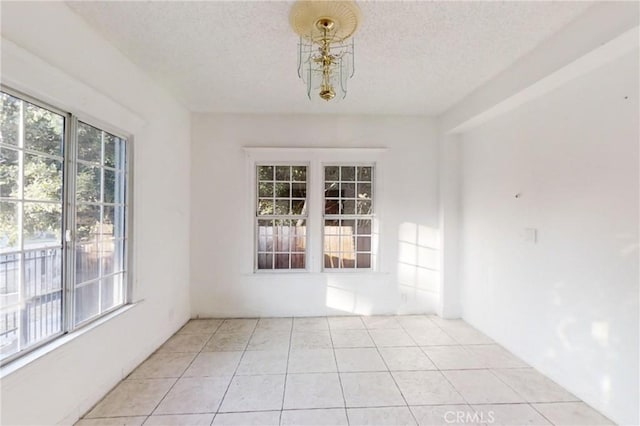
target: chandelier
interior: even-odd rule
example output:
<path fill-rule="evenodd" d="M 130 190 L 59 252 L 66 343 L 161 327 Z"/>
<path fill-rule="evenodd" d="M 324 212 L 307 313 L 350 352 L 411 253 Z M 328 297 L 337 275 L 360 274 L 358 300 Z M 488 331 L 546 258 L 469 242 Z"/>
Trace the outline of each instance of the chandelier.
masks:
<path fill-rule="evenodd" d="M 347 81 L 354 75 L 354 43 L 352 37 L 358 26 L 360 18 L 360 11 L 354 1 L 338 1 L 300 0 L 293 5 L 290 16 L 290 22 L 293 29 L 300 37 L 298 61 L 298 75 L 306 85 L 308 98 L 312 100 L 312 92 L 317 91 L 320 98 L 326 101 L 345 98 L 347 91 Z"/>

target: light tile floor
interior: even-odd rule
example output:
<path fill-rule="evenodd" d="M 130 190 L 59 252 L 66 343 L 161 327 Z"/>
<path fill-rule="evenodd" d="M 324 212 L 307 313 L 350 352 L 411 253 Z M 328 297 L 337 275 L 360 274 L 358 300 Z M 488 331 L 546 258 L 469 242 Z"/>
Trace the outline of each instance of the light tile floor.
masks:
<path fill-rule="evenodd" d="M 461 320 L 442 320 L 437 316 L 401 316 L 233 319 L 191 320 L 95 406 L 76 425 L 324 425 L 551 425 L 604 425 L 613 423 Z"/>

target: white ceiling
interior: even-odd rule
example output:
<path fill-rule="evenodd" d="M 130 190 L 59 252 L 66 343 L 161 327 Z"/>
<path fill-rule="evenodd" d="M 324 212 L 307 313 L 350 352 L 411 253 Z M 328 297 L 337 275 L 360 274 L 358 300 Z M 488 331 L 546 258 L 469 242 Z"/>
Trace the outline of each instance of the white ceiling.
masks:
<path fill-rule="evenodd" d="M 169 90 L 191 111 L 258 113 L 325 113 L 437 115 L 445 111 L 585 11 L 592 4 L 584 2 L 359 2 L 364 20 L 356 35 L 356 74 L 350 82 L 347 98 L 338 104 L 308 101 L 303 83 L 297 77 L 297 37 L 289 27 L 288 16 L 292 2 L 267 1 L 137 2 L 68 2 L 69 6 L 84 18 L 133 61 Z"/>

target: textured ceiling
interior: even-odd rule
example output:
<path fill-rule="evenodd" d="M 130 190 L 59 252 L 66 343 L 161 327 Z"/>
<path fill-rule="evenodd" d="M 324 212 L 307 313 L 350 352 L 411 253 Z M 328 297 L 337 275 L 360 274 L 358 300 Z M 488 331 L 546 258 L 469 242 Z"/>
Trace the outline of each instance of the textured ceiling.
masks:
<path fill-rule="evenodd" d="M 96 2 L 68 2 L 69 6 L 84 18 L 133 61 L 174 94 L 185 106 L 194 111 L 259 113 L 327 113 L 436 115 L 443 112 L 581 14 L 592 3 L 576 2 L 360 2 L 363 22 L 356 36 L 356 74 L 350 82 L 347 98 L 338 104 L 308 101 L 303 83 L 297 77 L 297 37 L 289 27 L 288 18 L 291 2 L 264 1 L 196 2 Z"/>

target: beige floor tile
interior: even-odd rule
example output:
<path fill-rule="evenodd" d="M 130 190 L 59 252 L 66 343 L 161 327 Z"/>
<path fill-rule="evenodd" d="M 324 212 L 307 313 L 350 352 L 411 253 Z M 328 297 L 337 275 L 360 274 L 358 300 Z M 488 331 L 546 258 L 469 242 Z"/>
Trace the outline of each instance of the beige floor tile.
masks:
<path fill-rule="evenodd" d="M 87 414 L 86 418 L 125 416 L 134 416 L 149 415 L 175 382 L 177 379 L 142 379 L 140 380 L 127 380 L 123 381 L 113 390 Z"/>
<path fill-rule="evenodd" d="M 289 355 L 288 368 L 288 373 L 312 373 L 337 372 L 337 368 L 333 349 L 303 349 L 301 350 L 291 350 Z"/>
<path fill-rule="evenodd" d="M 242 355 L 242 352 L 238 351 L 234 352 L 203 352 L 199 353 L 185 372 L 183 377 L 228 376 L 232 376 L 234 373 Z"/>
<path fill-rule="evenodd" d="M 482 360 L 483 364 L 488 368 L 525 368 L 529 366 L 524 362 L 499 345 L 495 344 L 489 345 L 470 345 L 464 346 L 465 349 L 476 357 Z"/>
<path fill-rule="evenodd" d="M 232 413 L 221 413 L 217 414 L 211 426 L 278 426 L 280 419 L 280 411 L 262 411 L 260 412 Z"/>
<path fill-rule="evenodd" d="M 186 323 L 178 332 L 178 334 L 212 334 L 216 331 L 223 321 L 219 319 L 194 319 Z"/>
<path fill-rule="evenodd" d="M 376 348 L 345 348 L 341 349 L 335 349 L 335 353 L 338 369 L 341 372 L 359 372 L 388 371 L 386 366 L 381 356 Z"/>
<path fill-rule="evenodd" d="M 576 397 L 543 375 L 531 368 L 525 368 L 523 369 L 499 369 L 493 370 L 498 377 L 517 392 L 528 402 L 562 402 L 579 401 Z"/>
<path fill-rule="evenodd" d="M 348 424 L 346 413 L 344 408 L 339 408 L 335 409 L 324 409 L 302 410 L 286 410 L 282 412 L 281 426 L 347 426 Z"/>
<path fill-rule="evenodd" d="M 367 329 L 401 329 L 402 327 L 399 323 L 394 316 L 363 316 L 361 318 L 365 325 Z"/>
<path fill-rule="evenodd" d="M 217 332 L 224 333 L 252 332 L 256 326 L 258 321 L 257 319 L 226 319 L 220 326 Z"/>
<path fill-rule="evenodd" d="M 154 415 L 149 417 L 144 424 L 144 426 L 210 426 L 215 414 L 211 413 L 212 414 L 194 414 L 172 415 Z"/>
<path fill-rule="evenodd" d="M 478 415 L 479 420 L 484 420 L 485 424 L 489 423 L 494 426 L 522 426 L 526 425 L 537 426 L 546 426 L 551 425 L 547 420 L 528 404 L 496 404 L 492 405 L 474 405 L 473 407 Z"/>
<path fill-rule="evenodd" d="M 329 325 L 326 317 L 302 317 L 300 318 L 294 318 L 293 325 L 293 331 L 296 332 L 319 331 L 329 331 Z"/>
<path fill-rule="evenodd" d="M 468 351 L 468 350 L 461 346 L 430 346 L 422 348 L 425 354 L 431 359 L 438 369 L 445 370 L 476 369 L 481 369 L 486 368 L 484 359 L 478 355 Z"/>
<path fill-rule="evenodd" d="M 436 324 L 429 319 L 426 315 L 408 315 L 404 316 L 397 316 L 396 319 L 401 326 L 405 330 L 410 328 L 419 329 L 428 329 L 439 328 Z"/>
<path fill-rule="evenodd" d="M 347 407 L 369 407 L 392 406 L 405 406 L 405 402 L 392 377 L 389 372 L 369 372 L 365 373 L 340 373 L 341 380 Z"/>
<path fill-rule="evenodd" d="M 285 374 L 287 369 L 288 352 L 283 350 L 278 350 L 276 351 L 247 351 L 243 356 L 237 371 L 236 375 L 249 375 L 272 374 Z"/>
<path fill-rule="evenodd" d="M 207 343 L 202 350 L 207 352 L 226 351 L 243 351 L 247 346 L 251 335 L 249 332 L 227 333 L 216 332 Z"/>
<path fill-rule="evenodd" d="M 406 400 L 409 405 L 451 404 L 457 404 L 466 403 L 462 397 L 440 372 L 436 371 L 412 371 L 410 372 L 392 372 L 393 376 Z"/>
<path fill-rule="evenodd" d="M 561 402 L 559 403 L 546 403 L 532 404 L 534 408 L 540 412 L 544 417 L 557 426 L 592 426 L 611 425 L 615 424 L 583 402 Z"/>
<path fill-rule="evenodd" d="M 419 347 L 385 347 L 381 348 L 378 348 L 386 364 L 391 371 L 434 370 L 437 369 L 432 362 Z"/>
<path fill-rule="evenodd" d="M 135 417 L 126 417 L 104 418 L 82 419 L 76 422 L 74 426 L 138 426 L 142 425 L 146 418 L 146 416 L 139 416 Z"/>
<path fill-rule="evenodd" d="M 305 349 L 325 349 L 332 348 L 332 341 L 328 331 L 302 332 L 298 332 L 294 331 L 292 335 L 291 346 L 292 350 Z"/>
<path fill-rule="evenodd" d="M 469 406 L 465 404 L 463 405 L 443 405 L 421 406 L 411 406 L 410 408 L 418 422 L 419 426 L 481 426 L 479 422 L 476 422 L 477 418 L 476 412 Z M 485 423 L 487 426 L 489 423 Z"/>
<path fill-rule="evenodd" d="M 129 379 L 164 378 L 177 378 L 181 376 L 195 357 L 197 353 L 155 353 L 134 370 L 128 378 Z"/>
<path fill-rule="evenodd" d="M 229 383 L 230 377 L 221 377 L 192 377 L 179 379 L 154 412 L 153 415 L 168 414 L 185 414 L 208 413 L 215 413 L 225 392 Z"/>
<path fill-rule="evenodd" d="M 475 344 L 491 344 L 496 343 L 491 339 L 465 322 L 457 322 L 457 319 L 456 322 L 442 326 L 442 329 L 455 340 L 460 344 L 466 345 Z"/>
<path fill-rule="evenodd" d="M 219 412 L 233 412 L 256 411 L 279 410 L 282 408 L 282 404 L 284 392 L 285 375 L 258 375 L 254 376 L 238 376 L 234 377 L 220 408 Z"/>
<path fill-rule="evenodd" d="M 337 317 L 328 317 L 329 326 L 331 330 L 364 330 L 365 326 L 360 317 L 356 316 L 341 316 Z"/>
<path fill-rule="evenodd" d="M 331 330 L 331 336 L 334 348 L 376 347 L 370 336 L 368 331 L 364 330 L 336 330 L 338 331 Z"/>
<path fill-rule="evenodd" d="M 314 373 L 310 374 L 290 374 L 287 376 L 284 402 L 284 409 L 335 408 L 340 407 L 344 407 L 344 397 L 343 399 L 339 378 L 337 373 Z"/>
<path fill-rule="evenodd" d="M 400 347 L 417 346 L 414 340 L 402 329 L 373 329 L 368 331 L 377 347 Z"/>
<path fill-rule="evenodd" d="M 271 350 L 288 350 L 289 346 L 291 333 L 288 331 L 275 331 L 261 330 L 255 332 L 251 338 L 247 347 L 248 352 L 256 350 L 262 351 Z"/>
<path fill-rule="evenodd" d="M 455 388 L 465 399 L 469 404 L 506 403 L 512 403 L 525 402 L 524 398 L 513 391 L 510 387 L 505 384 L 489 370 L 450 370 L 442 372 Z"/>
<path fill-rule="evenodd" d="M 293 320 L 292 318 L 261 318 L 258 322 L 255 331 L 278 331 L 291 332 Z"/>
<path fill-rule="evenodd" d="M 211 337 L 211 334 L 176 334 L 170 338 L 159 348 L 157 352 L 167 353 L 170 352 L 177 352 L 190 353 L 199 352 Z"/>
<path fill-rule="evenodd" d="M 391 426 L 415 426 L 416 422 L 408 407 L 381 407 L 377 408 L 351 408 L 347 409 L 350 426 L 376 426 L 380 425 Z"/>
<path fill-rule="evenodd" d="M 437 328 L 406 328 L 405 330 L 419 346 L 434 346 L 455 345 L 459 344 L 442 329 L 435 327 Z"/>

